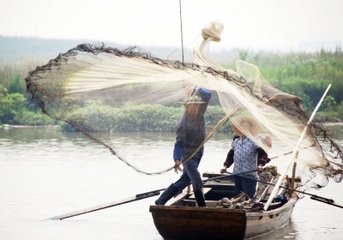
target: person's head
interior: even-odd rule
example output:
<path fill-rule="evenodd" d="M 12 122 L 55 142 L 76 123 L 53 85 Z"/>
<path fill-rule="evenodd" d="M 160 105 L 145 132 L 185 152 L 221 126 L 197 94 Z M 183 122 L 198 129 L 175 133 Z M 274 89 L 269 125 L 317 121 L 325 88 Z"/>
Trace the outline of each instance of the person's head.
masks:
<path fill-rule="evenodd" d="M 244 113 L 235 116 L 231 119 L 232 125 L 232 129 L 235 135 L 242 136 L 249 134 L 253 136 L 254 136 L 260 133 L 262 129 L 261 125 L 259 123 L 254 117 L 249 114 Z"/>
<path fill-rule="evenodd" d="M 240 137 L 245 136 L 239 129 L 239 127 L 238 127 L 234 124 L 232 122 L 231 128 L 235 136 L 239 136 Z"/>
<path fill-rule="evenodd" d="M 202 101 L 201 97 L 200 97 L 196 95 L 191 95 L 193 96 L 189 96 L 184 102 L 184 104 L 187 114 L 188 114 L 192 116 L 196 116 L 198 114 L 200 105 L 204 103 L 204 101 Z"/>

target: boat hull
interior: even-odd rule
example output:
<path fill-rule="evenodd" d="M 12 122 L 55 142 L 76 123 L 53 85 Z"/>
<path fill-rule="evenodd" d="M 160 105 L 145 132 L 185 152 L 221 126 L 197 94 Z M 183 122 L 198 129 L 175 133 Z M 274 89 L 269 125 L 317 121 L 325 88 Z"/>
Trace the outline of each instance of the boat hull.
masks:
<path fill-rule="evenodd" d="M 150 211 L 153 217 L 155 226 L 164 239 L 211 239 L 242 239 L 244 236 L 246 224 L 246 215 L 244 210 L 230 210 L 222 208 L 207 208 L 189 207 L 165 206 L 150 206 Z"/>
<path fill-rule="evenodd" d="M 248 238 L 268 233 L 284 226 L 289 222 L 296 200 L 291 198 L 286 204 L 279 208 L 273 210 L 260 212 L 246 212 L 245 210 L 222 208 L 215 208 L 211 207 L 207 208 L 172 206 L 150 206 L 150 210 L 156 227 L 159 232 L 164 239 L 228 239 L 232 240 Z"/>
<path fill-rule="evenodd" d="M 296 201 L 296 199 L 290 199 L 286 204 L 279 208 L 273 210 L 260 212 L 247 212 L 246 216 L 247 218 L 247 223 L 245 235 L 244 237 L 247 238 L 269 233 L 283 227 L 288 224 L 292 214 Z"/>

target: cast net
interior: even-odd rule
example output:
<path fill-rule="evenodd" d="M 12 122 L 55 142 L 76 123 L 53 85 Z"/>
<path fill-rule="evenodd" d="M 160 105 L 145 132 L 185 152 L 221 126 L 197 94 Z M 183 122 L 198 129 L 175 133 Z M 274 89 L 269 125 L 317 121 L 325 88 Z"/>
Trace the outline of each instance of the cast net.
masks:
<path fill-rule="evenodd" d="M 174 131 L 177 119 L 175 116 L 180 116 L 184 110 L 181 103 L 194 88 L 206 88 L 212 92 L 212 97 L 206 114 L 207 136 L 201 146 L 217 132 L 225 130 L 230 123 L 245 117 L 251 118 L 258 123 L 260 131 L 256 133 L 244 125 L 240 125 L 240 130 L 247 136 L 268 152 L 275 148 L 281 149 L 285 152 L 291 152 L 296 146 L 298 140 L 308 120 L 308 116 L 302 108 L 300 98 L 283 92 L 273 87 L 264 80 L 257 66 L 243 61 L 237 61 L 236 70 L 226 69 L 209 58 L 205 53 L 211 40 L 220 41 L 220 36 L 223 26 L 218 23 L 213 23 L 202 30 L 203 40 L 200 46 L 194 50 L 194 63 L 189 64 L 155 58 L 135 47 L 120 50 L 115 48 L 82 44 L 51 60 L 46 65 L 37 67 L 26 77 L 27 89 L 31 94 L 33 100 L 44 113 L 55 119 L 63 121 L 105 147 L 117 158 L 138 172 L 150 175 L 164 173 L 171 170 L 173 166 L 151 172 L 137 166 L 120 154 L 120 149 L 116 149 L 115 141 L 98 136 L 99 132 L 115 133 L 122 131 L 153 131 L 157 132 Z M 306 166 L 310 172 L 320 171 L 323 175 L 341 180 L 342 176 L 342 162 L 343 156 L 341 147 L 330 138 L 327 132 L 321 125 L 311 123 L 299 148 L 298 165 Z M 273 145 L 271 150 L 268 141 L 271 137 Z"/>

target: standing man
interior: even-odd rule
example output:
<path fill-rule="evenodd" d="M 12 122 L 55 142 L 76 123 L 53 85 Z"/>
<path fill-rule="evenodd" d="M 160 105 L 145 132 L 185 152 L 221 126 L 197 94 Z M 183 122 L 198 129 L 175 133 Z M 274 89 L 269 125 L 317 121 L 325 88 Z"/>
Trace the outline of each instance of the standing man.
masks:
<path fill-rule="evenodd" d="M 204 196 L 202 189 L 203 186 L 201 176 L 198 170 L 198 166 L 203 155 L 204 148 L 202 146 L 196 153 L 195 151 L 202 143 L 205 138 L 206 134 L 204 115 L 211 97 L 211 93 L 207 89 L 199 88 L 184 101 L 185 111 L 179 122 L 176 133 L 176 140 L 173 153 L 174 163 L 174 169 L 177 174 L 180 169 L 181 171 L 180 165 L 183 164 L 183 171 L 179 180 L 169 186 L 155 202 L 156 205 L 163 205 L 174 196 L 180 193 L 190 184 L 192 185 L 197 204 L 200 207 L 206 207 Z"/>

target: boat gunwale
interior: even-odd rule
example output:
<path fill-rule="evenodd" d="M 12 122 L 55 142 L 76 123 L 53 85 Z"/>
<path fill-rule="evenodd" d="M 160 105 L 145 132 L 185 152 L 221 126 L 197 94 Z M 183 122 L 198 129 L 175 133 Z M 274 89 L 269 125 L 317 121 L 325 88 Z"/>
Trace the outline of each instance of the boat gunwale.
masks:
<path fill-rule="evenodd" d="M 230 212 L 245 212 L 247 216 L 256 216 L 265 215 L 276 214 L 281 212 L 289 208 L 294 206 L 297 201 L 297 199 L 293 197 L 294 198 L 291 198 L 283 205 L 274 209 L 265 211 L 248 211 L 245 209 L 237 209 L 221 207 L 215 208 L 217 207 L 208 207 L 200 208 L 196 206 L 192 206 L 172 205 L 151 205 L 150 208 L 153 209 L 162 209 L 174 211 L 180 210 L 185 211 L 205 211 L 203 212 L 209 211 L 214 212 L 212 211 L 219 212 Z"/>

